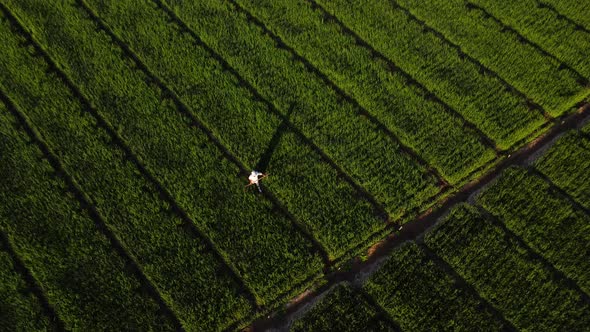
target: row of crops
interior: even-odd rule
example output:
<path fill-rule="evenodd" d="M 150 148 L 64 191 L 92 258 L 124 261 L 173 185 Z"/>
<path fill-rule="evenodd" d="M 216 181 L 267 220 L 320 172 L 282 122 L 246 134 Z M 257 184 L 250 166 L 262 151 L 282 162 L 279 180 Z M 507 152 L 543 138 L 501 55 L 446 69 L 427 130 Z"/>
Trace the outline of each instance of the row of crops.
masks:
<path fill-rule="evenodd" d="M 241 328 L 315 283 L 329 270 L 367 247 L 397 224 L 410 220 L 532 138 L 587 94 L 588 64 L 581 45 L 558 46 L 541 24 L 518 25 L 508 16 L 519 8 L 479 1 L 464 5 L 440 2 L 440 11 L 461 16 L 473 35 L 467 39 L 441 16 L 430 16 L 418 2 L 360 4 L 353 1 L 292 1 L 210 0 L 195 2 L 165 0 L 71 0 L 54 3 L 31 0 L 0 0 L 0 177 L 8 179 L 0 184 L 0 276 L 1 312 L 11 313 L 0 327 L 10 329 L 156 329 L 217 330 Z M 535 170 L 511 174 L 497 194 L 482 197 L 480 204 L 528 247 L 587 292 L 590 283 L 584 275 L 583 253 L 571 249 L 588 243 L 586 238 L 567 239 L 587 223 L 588 189 L 578 185 L 589 176 L 571 162 L 590 160 L 585 149 L 572 151 L 570 145 L 583 146 L 581 133 L 567 138 L 579 143 L 559 143 L 562 152 L 546 156 Z M 456 323 L 470 328 L 475 320 L 496 328 L 509 324 L 460 270 L 433 248 L 418 244 L 405 247 L 361 292 L 341 287 L 332 303 L 345 302 L 340 313 L 361 302 L 366 310 L 351 314 L 358 326 L 373 326 L 377 329 L 409 329 L 425 324 L 450 324 L 404 304 L 411 299 L 447 318 L 457 308 L 466 308 Z M 548 214 L 560 222 L 573 221 L 567 232 L 541 225 L 537 231 L 522 227 L 516 214 L 524 207 L 502 205 L 501 196 L 519 186 L 531 187 L 527 195 L 555 203 L 525 207 L 530 222 Z M 541 15 L 577 38 L 590 33 L 554 13 L 558 10 L 548 4 L 526 14 Z M 245 177 L 252 168 L 272 174 L 260 195 L 243 189 Z M 515 58 L 491 55 L 500 43 L 519 52 Z M 425 280 L 424 288 L 405 287 L 416 275 Z M 524 68 L 541 67 L 544 75 L 534 76 Z M 317 317 L 326 316 L 333 305 L 328 303 Z M 561 190 L 547 189 L 548 178 Z M 319 327 L 333 319 L 314 319 Z M 472 38 L 496 44 L 475 45 Z M 430 300 L 433 291 L 444 306 Z M 513 30 L 503 31 L 502 24 L 515 25 Z M 568 205 L 560 201 L 567 191 Z M 578 171 L 576 181 L 567 176 Z"/>
<path fill-rule="evenodd" d="M 370 331 L 402 330 L 407 331 L 422 331 L 426 326 L 435 330 L 533 330 L 537 331 L 568 330 L 583 331 L 589 326 L 590 302 L 588 283 L 588 257 L 590 238 L 586 230 L 590 221 L 590 213 L 586 207 L 590 200 L 590 137 L 582 132 L 570 131 L 562 137 L 531 166 L 510 168 L 475 198 L 473 205 L 463 204 L 454 207 L 446 217 L 417 241 L 408 242 L 393 251 L 390 256 L 361 287 L 342 284 L 330 292 L 304 316 L 291 325 L 294 331 L 327 331 L 326 322 L 333 321 L 344 331 L 353 331 L 358 326 L 367 326 Z M 365 303 L 357 312 L 353 303 Z"/>

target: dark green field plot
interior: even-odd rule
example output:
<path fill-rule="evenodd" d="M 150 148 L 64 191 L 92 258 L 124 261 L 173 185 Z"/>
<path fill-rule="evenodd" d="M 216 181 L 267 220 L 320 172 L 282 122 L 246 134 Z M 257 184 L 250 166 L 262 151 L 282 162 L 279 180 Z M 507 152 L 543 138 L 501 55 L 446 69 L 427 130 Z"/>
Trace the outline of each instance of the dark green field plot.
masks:
<path fill-rule="evenodd" d="M 495 225 L 471 206 L 461 205 L 451 211 L 450 215 L 427 234 L 425 239 L 426 245 L 439 255 L 487 301 L 518 329 L 544 331 L 560 329 L 573 330 L 584 330 L 590 323 L 590 306 L 580 292 L 568 286 L 565 280 L 555 275 L 549 266 L 539 259 L 535 258 L 531 251 L 521 245 L 501 228 Z"/>
<path fill-rule="evenodd" d="M 295 321 L 291 327 L 290 331 L 296 331 L 300 332 L 307 331 L 339 331 L 343 332 L 350 331 L 398 331 L 398 329 L 377 309 L 367 302 L 359 292 L 346 284 L 336 286 L 323 298 L 302 318 Z"/>
<path fill-rule="evenodd" d="M 576 132 L 570 132 L 560 139 L 535 163 L 535 167 L 544 174 L 559 188 L 563 190 L 586 209 L 590 211 L 590 137 L 582 135 Z"/>
<path fill-rule="evenodd" d="M 590 288 L 590 276 L 588 272 L 590 268 L 590 262 L 587 258 L 590 252 L 590 234 L 587 230 L 590 224 L 590 216 L 570 202 L 559 190 L 538 176 L 520 168 L 511 168 L 501 176 L 497 183 L 484 192 L 477 200 L 480 204 L 503 222 L 509 230 L 513 232 L 537 252 L 542 254 L 553 264 L 571 278 L 579 283 L 581 288 L 588 292 Z M 576 163 L 577 169 L 584 169 L 580 163 Z M 571 174 L 573 180 L 575 175 Z"/>
<path fill-rule="evenodd" d="M 394 251 L 389 259 L 379 271 L 369 279 L 364 288 L 391 316 L 399 325 L 403 331 L 422 331 L 426 329 L 438 330 L 487 331 L 499 331 L 504 323 L 494 317 L 489 307 L 484 304 L 474 293 L 469 291 L 432 259 L 422 246 L 412 242 Z"/>
<path fill-rule="evenodd" d="M 590 22 L 577 1 L 527 0 L 512 3 L 498 0 L 368 1 L 338 0 L 66 0 L 62 1 L 0 0 L 0 330 L 143 330 L 234 331 L 262 324 L 297 296 L 337 280 L 354 280 L 347 268 L 361 266 L 379 242 L 417 218 L 425 219 L 499 167 L 542 135 L 560 133 L 585 114 L 577 110 L 590 95 Z M 481 230 L 471 225 L 482 216 L 470 210 L 440 227 L 426 239 L 401 247 L 365 285 L 337 287 L 293 326 L 295 330 L 495 330 L 538 327 L 534 321 L 575 329 L 587 323 L 587 307 L 577 302 L 575 292 L 590 293 L 588 233 L 590 201 L 590 124 L 561 137 L 531 168 L 510 170 L 483 192 L 476 202 L 490 212 Z M 466 267 L 472 254 L 481 256 L 478 240 L 490 246 L 491 265 L 508 273 L 487 275 L 483 260 L 473 269 Z M 539 277 L 530 286 L 534 306 L 522 299 L 524 276 Z M 259 187 L 247 183 L 251 170 L 267 173 Z M 448 227 L 453 240 L 442 241 Z M 489 288 L 488 283 L 509 288 L 502 290 Z"/>
<path fill-rule="evenodd" d="M 0 229 L 8 239 L 10 245 L 38 282 L 47 300 L 54 308 L 65 328 L 85 330 L 98 326 L 107 329 L 148 329 L 167 330 L 172 328 L 169 321 L 160 315 L 157 303 L 142 290 L 143 286 L 125 265 L 125 261 L 112 249 L 108 239 L 97 228 L 86 212 L 80 211 L 80 203 L 76 201 L 64 182 L 55 178 L 55 170 L 44 160 L 41 152 L 22 131 L 17 131 L 17 120 L 8 113 L 4 104 L 0 104 L 0 176 L 4 179 L 0 184 Z M 38 304 L 27 302 L 25 289 L 15 289 L 16 294 L 9 294 L 2 302 L 12 298 L 14 302 L 2 304 L 2 323 L 12 328 L 25 330 L 48 327 L 47 320 L 35 319 L 39 314 Z M 2 276 L 2 288 L 19 287 L 14 275 Z M 29 317 L 23 310 L 29 310 Z"/>
<path fill-rule="evenodd" d="M 48 317 L 44 315 L 38 298 L 33 294 L 19 274 L 16 273 L 13 262 L 9 255 L 5 252 L 0 252 L 0 316 L 2 320 L 0 323 L 0 329 L 7 331 L 25 330 L 28 331 L 46 331 L 49 327 Z"/>

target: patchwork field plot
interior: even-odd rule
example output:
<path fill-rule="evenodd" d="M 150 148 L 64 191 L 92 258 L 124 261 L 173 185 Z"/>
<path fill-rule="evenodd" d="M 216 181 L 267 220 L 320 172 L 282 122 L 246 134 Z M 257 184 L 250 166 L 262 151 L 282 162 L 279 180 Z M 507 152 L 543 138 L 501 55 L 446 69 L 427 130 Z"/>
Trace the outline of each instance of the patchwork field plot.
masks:
<path fill-rule="evenodd" d="M 480 299 L 454 276 L 449 275 L 434 259 L 439 259 L 421 245 L 412 242 L 391 253 L 390 259 L 369 280 L 364 287 L 380 306 L 384 308 L 399 325 L 402 331 L 418 331 L 427 326 L 435 330 L 447 330 L 451 329 L 468 330 L 485 330 L 494 331 L 501 330 L 505 324 L 493 314 L 489 306 Z"/>
<path fill-rule="evenodd" d="M 448 215 L 425 234 L 423 239 L 406 243 L 391 252 L 389 257 L 361 287 L 366 294 L 365 301 L 387 312 L 390 319 L 404 331 L 419 331 L 427 327 L 436 330 L 548 330 L 564 328 L 583 331 L 588 323 L 590 300 L 588 293 L 587 255 L 589 251 L 586 231 L 590 214 L 575 202 L 569 191 L 558 189 L 551 179 L 561 180 L 565 184 L 575 181 L 580 176 L 578 170 L 587 170 L 587 158 L 580 157 L 588 142 L 574 129 L 558 139 L 533 165 L 552 176 L 548 177 L 535 168 L 511 167 L 474 199 L 474 205 L 460 204 L 452 208 Z M 325 300 L 311 309 L 309 315 L 299 321 L 310 321 L 315 313 L 329 303 L 334 307 L 342 307 L 346 300 L 333 303 L 337 296 L 328 294 Z M 583 174 L 579 183 L 583 186 L 585 180 Z M 562 168 L 556 165 L 571 162 Z M 575 170 L 566 175 L 568 167 Z M 343 312 L 341 316 L 346 317 L 350 312 Z"/>
<path fill-rule="evenodd" d="M 71 0 L 55 2 L 32 0 L 0 0 L 0 302 L 0 328 L 11 330 L 239 330 L 272 314 L 305 290 L 319 289 L 375 248 L 376 243 L 412 221 L 436 210 L 471 184 L 491 175 L 534 139 L 573 118 L 590 93 L 590 30 L 577 1 L 525 1 L 515 4 L 492 0 L 433 1 L 267 0 Z M 587 226 L 590 221 L 590 125 L 565 134 L 531 166 L 510 169 L 476 199 L 477 208 L 462 205 L 424 238 L 395 250 L 380 270 L 361 285 L 338 286 L 292 327 L 296 330 L 419 330 L 426 325 L 438 329 L 497 329 L 587 326 L 590 285 Z M 252 169 L 269 174 L 259 186 L 244 187 Z M 535 282 L 524 287 L 527 275 Z"/>
<path fill-rule="evenodd" d="M 346 285 L 339 285 L 331 292 L 302 319 L 294 322 L 291 331 L 332 331 L 336 330 L 341 331 L 398 331 L 399 329 L 394 325 L 375 308 L 364 299 L 362 294 Z"/>

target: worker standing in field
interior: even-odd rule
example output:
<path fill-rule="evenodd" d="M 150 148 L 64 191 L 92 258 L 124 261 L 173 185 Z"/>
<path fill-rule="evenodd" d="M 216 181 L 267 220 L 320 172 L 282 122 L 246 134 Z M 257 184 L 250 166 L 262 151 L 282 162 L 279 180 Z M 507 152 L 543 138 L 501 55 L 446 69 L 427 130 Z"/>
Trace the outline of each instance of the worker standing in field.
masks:
<path fill-rule="evenodd" d="M 254 169 L 248 177 L 249 183 L 246 187 L 250 186 L 255 184 L 258 188 L 259 192 L 262 193 L 262 192 L 259 181 L 267 176 L 267 174 L 262 173 L 255 170 Z"/>

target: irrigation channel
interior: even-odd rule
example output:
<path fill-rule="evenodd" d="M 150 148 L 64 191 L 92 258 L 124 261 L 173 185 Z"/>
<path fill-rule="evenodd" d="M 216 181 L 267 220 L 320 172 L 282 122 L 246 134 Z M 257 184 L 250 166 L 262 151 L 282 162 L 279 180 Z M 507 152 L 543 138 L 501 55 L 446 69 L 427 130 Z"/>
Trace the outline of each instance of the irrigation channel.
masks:
<path fill-rule="evenodd" d="M 447 214 L 454 205 L 463 202 L 471 201 L 475 195 L 481 191 L 497 178 L 504 170 L 511 166 L 524 166 L 532 163 L 554 144 L 557 139 L 566 132 L 581 127 L 583 123 L 590 122 L 590 103 L 586 103 L 578 107 L 576 112 L 567 116 L 554 119 L 553 126 L 538 137 L 511 154 L 501 161 L 486 174 L 466 184 L 455 193 L 442 199 L 436 206 L 426 211 L 416 218 L 393 231 L 369 249 L 364 259 L 357 258 L 352 261 L 349 269 L 336 271 L 328 274 L 324 277 L 325 282 L 314 290 L 308 290 L 294 298 L 281 309 L 256 320 L 243 331 L 287 331 L 293 322 L 304 315 L 308 311 L 337 285 L 345 281 L 356 287 L 360 287 L 369 276 L 383 263 L 394 248 L 407 241 L 418 239 Z"/>

